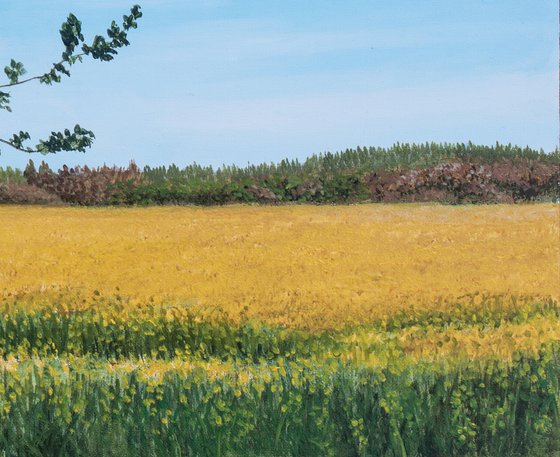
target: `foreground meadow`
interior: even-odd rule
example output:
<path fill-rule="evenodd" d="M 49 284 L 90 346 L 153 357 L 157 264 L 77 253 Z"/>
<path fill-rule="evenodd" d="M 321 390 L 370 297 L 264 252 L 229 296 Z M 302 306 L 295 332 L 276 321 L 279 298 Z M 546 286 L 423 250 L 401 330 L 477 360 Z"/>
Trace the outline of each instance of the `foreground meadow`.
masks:
<path fill-rule="evenodd" d="M 451 206 L 390 205 L 185 208 L 80 208 L 0 207 L 0 354 L 0 428 L 0 450 L 6 455 L 269 455 L 273 456 L 374 455 L 543 455 L 560 449 L 559 208 L 554 204 L 533 205 Z"/>

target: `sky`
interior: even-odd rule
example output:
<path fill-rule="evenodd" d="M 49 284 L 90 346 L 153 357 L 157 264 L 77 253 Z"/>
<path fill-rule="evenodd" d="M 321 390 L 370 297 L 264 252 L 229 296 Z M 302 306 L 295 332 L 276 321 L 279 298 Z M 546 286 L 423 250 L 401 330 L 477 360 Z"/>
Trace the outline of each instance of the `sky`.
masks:
<path fill-rule="evenodd" d="M 47 161 L 52 168 L 68 165 L 127 165 L 132 159 L 141 166 L 202 164 L 211 165 L 274 162 L 359 146 L 389 146 L 396 142 L 472 142 L 480 144 L 510 143 L 552 151 L 558 144 L 558 0 L 242 0 L 139 0 L 144 16 L 129 36 L 131 46 L 122 49 L 111 63 L 88 60 L 72 67 L 72 76 L 51 87 L 34 82 L 11 89 L 13 113 L 0 112 L 0 139 L 26 129 L 36 141 L 53 131 L 80 125 L 95 132 L 96 142 L 86 153 L 66 152 L 46 156 L 25 154 L 6 146 L 1 147 L 0 166 L 24 167 L 28 160 Z M 70 11 L 80 19 L 87 42 L 129 11 L 134 0 L 0 0 L 0 68 L 13 59 L 23 62 L 30 76 L 42 74 L 60 57 L 62 46 L 58 30 Z"/>

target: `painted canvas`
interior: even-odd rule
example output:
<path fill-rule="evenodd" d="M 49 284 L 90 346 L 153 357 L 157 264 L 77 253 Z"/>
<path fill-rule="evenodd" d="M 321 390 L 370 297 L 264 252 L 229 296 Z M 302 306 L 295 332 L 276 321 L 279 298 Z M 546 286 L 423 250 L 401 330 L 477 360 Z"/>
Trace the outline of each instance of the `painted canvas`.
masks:
<path fill-rule="evenodd" d="M 0 88 L 0 457 L 54 456 L 389 457 L 560 457 L 560 155 L 558 147 L 558 4 L 550 0 L 315 1 L 147 0 L 140 6 L 120 2 L 4 0 L 0 3 L 0 55 L 6 66 Z"/>

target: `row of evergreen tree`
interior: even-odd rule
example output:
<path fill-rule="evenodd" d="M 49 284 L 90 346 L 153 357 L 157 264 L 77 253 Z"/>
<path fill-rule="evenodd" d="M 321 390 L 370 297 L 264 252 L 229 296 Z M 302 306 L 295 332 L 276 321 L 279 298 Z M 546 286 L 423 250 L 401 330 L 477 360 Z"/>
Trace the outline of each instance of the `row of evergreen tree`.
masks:
<path fill-rule="evenodd" d="M 7 168 L 0 167 L 0 183 L 25 183 L 26 181 L 22 171 L 16 168 L 15 169 L 9 166 L 5 167 Z"/>
<path fill-rule="evenodd" d="M 542 149 L 538 150 L 527 147 L 522 148 L 514 145 L 497 143 L 491 146 L 476 145 L 471 142 L 466 143 L 441 143 L 427 142 L 422 144 L 410 143 L 397 143 L 390 147 L 359 147 L 336 152 L 327 152 L 312 155 L 302 162 L 297 159 L 285 159 L 278 163 L 263 163 L 241 167 L 234 165 L 223 165 L 215 169 L 211 166 L 206 166 L 195 163 L 181 168 L 174 164 L 168 166 L 144 167 L 142 176 L 148 181 L 153 183 L 176 182 L 202 182 L 225 183 L 250 179 L 263 179 L 269 176 L 322 177 L 350 170 L 357 175 L 381 169 L 402 170 L 431 166 L 454 159 L 472 158 L 487 161 L 522 158 L 534 160 L 558 161 L 558 150 L 546 154 Z M 25 183 L 23 171 L 9 167 L 4 168 L 0 167 L 0 183 Z"/>
<path fill-rule="evenodd" d="M 216 169 L 211 166 L 203 166 L 195 163 L 182 168 L 176 165 L 153 167 L 146 166 L 143 171 L 145 178 L 154 183 L 170 181 L 179 182 L 189 181 L 218 182 L 238 181 L 248 178 L 263 178 L 270 175 L 299 176 L 324 176 L 350 169 L 358 174 L 381 169 L 402 170 L 431 166 L 454 159 L 471 158 L 492 161 L 504 158 L 508 159 L 521 158 L 536 160 L 553 160 L 558 157 L 558 151 L 548 155 L 543 149 L 537 150 L 527 147 L 523 148 L 514 145 L 497 143 L 492 146 L 476 145 L 471 142 L 465 143 L 426 143 L 421 144 L 409 143 L 397 143 L 388 148 L 377 147 L 359 147 L 333 153 L 329 152 L 312 155 L 302 162 L 296 159 L 285 159 L 278 163 L 265 163 L 240 167 L 233 165 L 224 165 Z"/>

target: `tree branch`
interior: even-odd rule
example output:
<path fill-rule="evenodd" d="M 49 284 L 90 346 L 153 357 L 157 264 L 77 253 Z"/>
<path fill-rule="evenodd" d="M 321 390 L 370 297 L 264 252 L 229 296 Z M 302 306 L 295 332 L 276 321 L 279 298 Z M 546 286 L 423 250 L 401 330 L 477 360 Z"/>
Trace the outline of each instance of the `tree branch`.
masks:
<path fill-rule="evenodd" d="M 0 88 L 4 88 L 11 87 L 18 85 L 23 84 L 36 79 L 39 79 L 44 76 L 42 74 L 41 76 L 37 76 L 29 78 L 25 80 L 19 81 L 15 83 L 6 84 L 4 85 L 0 85 Z"/>
<path fill-rule="evenodd" d="M 12 83 L 1 85 L 0 84 L 0 88 L 6 88 L 15 86 L 19 85 L 35 80 L 39 80 L 49 75 L 49 73 L 44 73 L 44 74 L 36 76 Z M 61 65 L 65 63 L 69 63 L 69 59 L 65 59 L 55 64 L 53 64 L 53 68 L 56 66 Z M 81 53 L 74 56 L 72 57 L 78 58 L 82 57 L 86 55 L 85 53 Z"/>
<path fill-rule="evenodd" d="M 9 88 L 36 80 L 44 84 L 60 83 L 63 75 L 70 77 L 70 67 L 77 62 L 83 62 L 83 56 L 88 56 L 96 60 L 105 61 L 111 61 L 117 53 L 119 48 L 130 44 L 127 38 L 128 31 L 137 28 L 137 20 L 142 17 L 141 7 L 135 4 L 130 11 L 130 15 L 123 16 L 122 28 L 113 20 L 107 31 L 107 38 L 96 34 L 91 45 L 84 43 L 84 37 L 81 31 L 81 22 L 71 12 L 59 31 L 65 48 L 58 63 L 53 63 L 50 71 L 44 74 L 20 80 L 26 71 L 22 63 L 12 59 L 4 71 L 9 80 L 9 84 L 0 84 L 0 89 Z M 95 138 L 94 133 L 77 125 L 72 130 L 66 129 L 62 132 L 54 132 L 45 140 L 39 140 L 34 148 L 25 146 L 24 143 L 30 140 L 29 132 L 21 131 L 7 140 L 0 138 L 0 142 L 22 152 L 47 154 L 62 151 L 76 151 L 85 152 L 86 148 L 90 148 Z M 0 110 L 11 112 L 10 101 L 10 93 L 0 90 Z M 81 53 L 73 54 L 81 43 Z"/>
<path fill-rule="evenodd" d="M 34 150 L 30 148 L 26 149 L 21 147 L 19 147 L 13 144 L 9 141 L 0 138 L 0 142 L 6 144 L 19 151 L 29 153 L 37 153 L 42 152 L 38 150 Z"/>
<path fill-rule="evenodd" d="M 14 134 L 12 138 L 8 140 L 0 139 L 0 142 L 6 144 L 19 151 L 30 153 L 39 153 L 43 154 L 54 153 L 62 151 L 76 151 L 85 152 L 86 148 L 90 148 L 96 136 L 89 130 L 83 128 L 77 124 L 72 130 L 66 129 L 62 132 L 52 132 L 48 139 L 39 141 L 34 148 L 24 146 L 24 142 L 31 140 L 29 133 L 24 131 Z"/>

